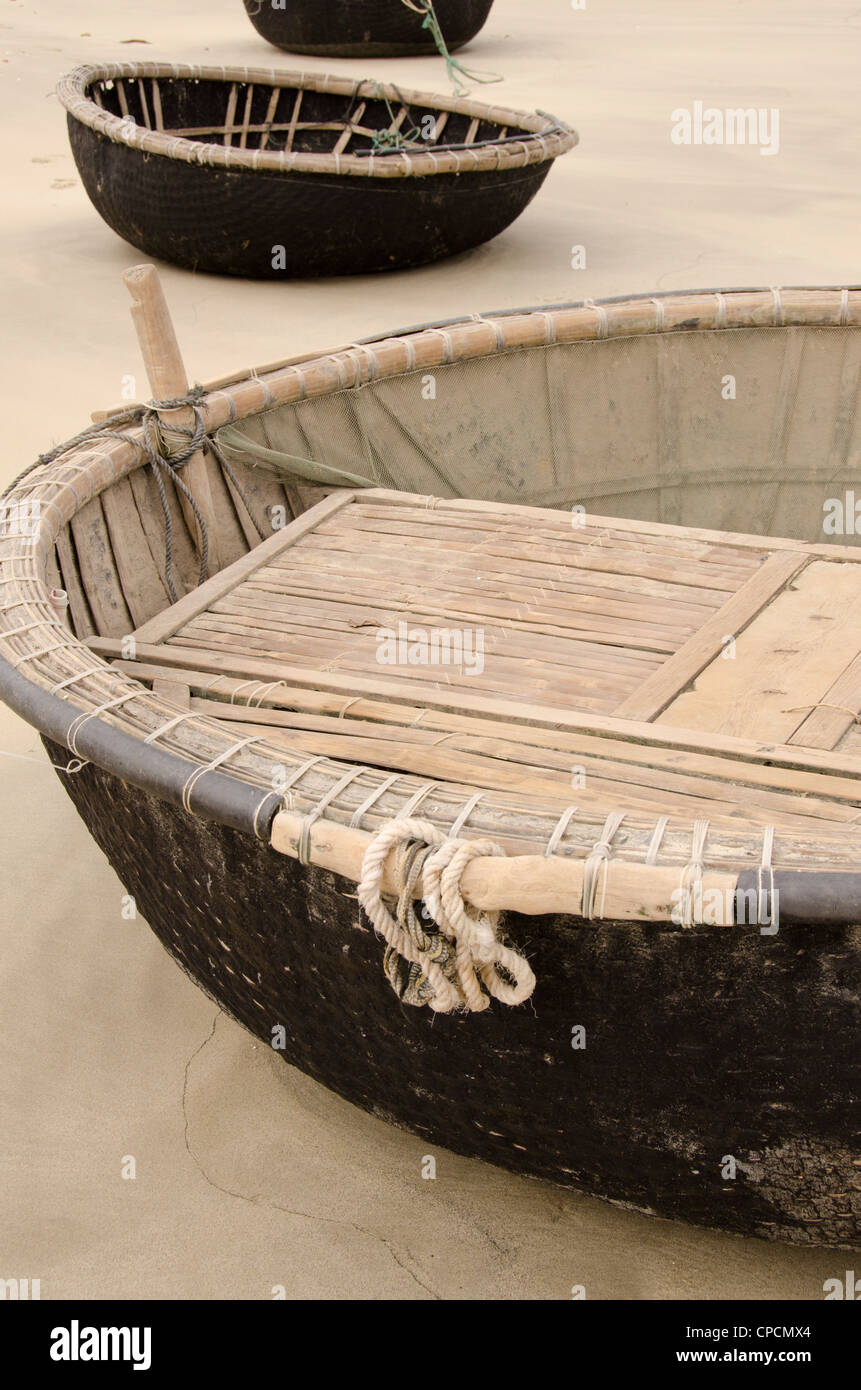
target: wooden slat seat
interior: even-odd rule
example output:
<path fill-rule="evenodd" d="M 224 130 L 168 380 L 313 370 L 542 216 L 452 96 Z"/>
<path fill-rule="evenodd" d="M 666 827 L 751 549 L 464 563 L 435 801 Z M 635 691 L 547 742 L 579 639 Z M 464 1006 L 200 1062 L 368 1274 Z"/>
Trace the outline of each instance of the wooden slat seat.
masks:
<path fill-rule="evenodd" d="M 275 745 L 377 767 L 586 807 L 771 824 L 798 831 L 853 824 L 861 817 L 861 763 L 827 754 L 852 721 L 851 706 L 843 706 L 836 726 L 821 701 L 833 690 L 851 700 L 859 691 L 857 641 L 852 645 L 853 605 L 861 595 L 861 568 L 854 558 L 823 559 L 821 548 L 604 518 L 574 519 L 571 515 L 491 503 L 447 502 L 378 490 L 338 491 L 136 630 L 137 662 L 121 665 L 171 683 L 177 699 L 249 736 L 265 731 Z M 117 642 L 100 638 L 91 645 L 121 659 Z M 826 633 L 840 639 L 834 648 L 817 651 Z"/>

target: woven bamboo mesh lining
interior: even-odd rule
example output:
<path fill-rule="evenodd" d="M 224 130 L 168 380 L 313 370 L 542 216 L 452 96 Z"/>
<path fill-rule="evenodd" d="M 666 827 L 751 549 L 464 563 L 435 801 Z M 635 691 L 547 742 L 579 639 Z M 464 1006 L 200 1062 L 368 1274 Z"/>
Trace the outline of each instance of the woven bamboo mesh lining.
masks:
<path fill-rule="evenodd" d="M 122 444 L 109 443 L 72 452 L 19 486 L 14 497 L 21 503 L 39 502 L 42 516 L 35 538 L 7 534 L 0 544 L 0 604 L 3 654 L 38 684 L 60 693 L 84 713 L 100 710 L 100 717 L 144 738 L 156 736 L 162 746 L 201 766 L 225 756 L 235 740 L 207 718 L 170 723 L 176 710 L 103 664 L 60 628 L 47 599 L 45 576 L 55 534 L 85 500 L 140 463 L 133 450 Z M 805 358 L 808 339 L 815 344 L 809 362 L 837 383 L 829 398 L 830 409 L 798 411 L 783 404 L 779 437 L 786 444 L 794 438 L 792 421 L 808 420 L 807 447 L 829 439 L 835 479 L 844 475 L 846 459 L 858 458 L 852 410 L 858 370 L 855 339 L 840 330 L 856 307 L 846 291 L 825 292 L 830 330 L 810 328 L 788 334 L 780 360 L 785 379 L 801 382 L 800 367 L 787 364 L 791 341 L 804 340 L 790 352 Z M 447 826 L 460 820 L 467 797 L 462 789 L 427 784 L 407 775 L 391 777 L 369 769 L 360 771 L 330 803 L 326 814 L 348 820 L 367 803 L 361 824 L 371 830 L 409 806 Z M 312 810 L 351 769 L 325 759 L 294 759 L 285 750 L 268 748 L 263 740 L 229 758 L 229 772 L 242 780 L 271 791 L 273 767 L 291 767 L 290 801 L 297 811 Z M 508 850 L 523 852 L 546 844 L 560 821 L 560 808 L 525 803 L 501 793 L 488 793 L 469 805 L 468 830 L 494 835 Z M 305 367 L 285 367 L 254 383 L 257 407 L 307 392 L 308 372 L 331 360 L 339 381 L 364 382 L 378 377 L 383 345 L 344 351 Z M 317 428 L 328 431 L 327 410 L 354 407 L 359 399 L 379 402 L 384 416 L 392 416 L 381 395 L 387 388 L 415 389 L 428 372 L 375 380 L 373 391 L 324 392 L 314 400 Z M 416 338 L 388 341 L 400 360 L 415 363 L 418 344 L 436 343 L 432 353 L 421 350 L 426 365 L 444 375 L 465 335 L 455 330 L 433 330 Z M 710 838 L 708 860 L 715 865 L 758 862 L 760 848 L 755 836 L 721 831 Z M 645 818 L 632 815 L 618 841 L 619 858 L 641 859 L 655 826 Z M 600 828 L 586 817 L 566 827 L 565 843 L 557 839 L 554 852 L 582 854 Z M 575 330 L 594 314 L 590 309 L 538 315 L 546 344 L 565 323 Z M 684 863 L 690 851 L 690 827 L 672 827 L 664 838 L 665 861 Z M 207 403 L 211 425 L 237 414 L 232 396 L 242 387 L 218 389 Z M 546 477 L 528 468 L 527 485 L 514 499 L 533 503 L 547 500 Z M 801 853 L 806 867 L 827 866 L 834 861 L 835 842 L 824 840 Z M 664 352 L 653 332 L 624 338 L 631 350 Z M 475 368 L 507 372 L 506 358 L 492 357 L 460 364 L 465 376 Z M 461 409 L 486 401 L 484 377 L 461 397 Z M 797 861 L 798 845 L 777 841 L 777 859 L 790 864 Z M 482 324 L 500 340 L 512 325 L 499 320 Z M 761 393 L 771 403 L 785 398 L 763 377 Z M 526 442 L 508 433 L 508 459 Z M 722 334 L 708 334 L 711 352 L 725 347 Z M 541 363 L 542 390 L 547 390 L 543 349 L 530 354 Z M 481 439 L 486 446 L 493 436 L 488 410 Z M 752 332 L 750 346 L 766 341 L 770 330 Z M 308 444 L 310 413 L 303 409 L 303 433 Z M 527 421 L 543 408 L 536 402 L 522 417 Z M 734 521 L 746 530 L 752 525 L 747 515 Z M 547 430 L 558 413 L 550 401 Z M 606 324 L 612 310 L 600 309 L 599 322 Z M 596 347 L 591 339 L 582 344 L 587 356 Z M 810 308 L 821 314 L 821 305 L 811 297 Z M 749 335 L 734 332 L 726 336 L 741 341 Z M 710 370 L 727 365 L 709 358 Z M 848 865 L 846 841 L 839 848 Z M 589 419 L 599 419 L 592 402 Z M 542 459 L 542 449 L 526 457 Z M 710 512 L 706 524 L 718 524 Z"/>
<path fill-rule="evenodd" d="M 559 344 L 419 370 L 255 415 L 221 432 L 229 457 L 254 465 L 261 457 L 253 448 L 316 460 L 385 487 L 444 497 L 465 497 L 551 508 L 585 507 L 588 512 L 684 526 L 856 545 L 861 537 L 823 532 L 826 502 L 852 488 L 861 455 L 861 412 L 856 411 L 861 347 L 857 330 L 835 327 L 655 335 L 613 341 Z"/>

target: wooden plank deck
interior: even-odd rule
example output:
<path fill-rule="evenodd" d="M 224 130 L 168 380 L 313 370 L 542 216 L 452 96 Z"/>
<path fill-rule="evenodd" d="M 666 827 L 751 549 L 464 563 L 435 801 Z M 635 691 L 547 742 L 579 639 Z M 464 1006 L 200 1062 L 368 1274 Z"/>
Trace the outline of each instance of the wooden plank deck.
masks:
<path fill-rule="evenodd" d="M 822 701 L 840 705 L 859 693 L 857 654 L 861 632 L 861 571 L 857 567 L 815 560 L 741 632 L 727 656 L 717 655 L 690 691 L 679 696 L 659 717 L 664 722 L 712 731 L 830 747 L 853 720 L 849 713 L 835 726 L 818 707 Z"/>
<path fill-rule="evenodd" d="M 861 567 L 820 558 L 820 548 L 683 529 L 528 509 L 345 490 L 337 492 L 137 630 L 139 671 L 157 687 L 246 736 L 264 732 L 274 745 L 446 781 L 577 803 L 583 807 L 771 824 L 801 832 L 816 825 L 847 826 L 861 820 L 861 760 L 833 752 L 861 702 L 857 626 Z M 90 640 L 106 656 L 121 657 L 117 641 Z"/>

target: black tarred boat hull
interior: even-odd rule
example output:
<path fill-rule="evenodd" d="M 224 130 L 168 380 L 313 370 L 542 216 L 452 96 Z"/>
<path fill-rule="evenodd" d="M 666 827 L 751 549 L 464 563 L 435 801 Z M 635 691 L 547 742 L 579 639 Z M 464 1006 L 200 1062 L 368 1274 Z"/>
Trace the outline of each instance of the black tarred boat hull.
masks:
<path fill-rule="evenodd" d="M 541 187 L 553 161 L 508 169 L 401 179 L 225 169 L 163 158 L 111 141 L 71 117 L 67 120 L 72 150 L 87 193 L 104 220 L 121 237 L 146 254 L 198 271 L 267 279 L 306 278 L 417 267 L 472 248 L 499 234 L 519 216 Z"/>
<path fill-rule="evenodd" d="M 268 0 L 246 0 L 246 9 L 256 30 L 268 42 L 287 51 L 323 56 L 364 57 L 410 56 L 438 52 L 430 31 L 423 28 L 422 17 L 398 0 L 287 0 L 286 9 L 274 8 Z M 471 40 L 485 24 L 494 0 L 435 0 L 434 8 L 448 49 L 452 53 Z"/>
<path fill-rule="evenodd" d="M 62 780 L 90 831 L 163 944 L 205 991 L 257 1036 L 271 1044 L 273 1026 L 286 1029 L 285 1059 L 358 1106 L 449 1149 L 664 1216 L 803 1244 L 857 1244 L 861 1211 L 858 1158 L 860 1064 L 856 1027 L 861 928 L 789 926 L 766 938 L 755 928 L 679 927 L 634 923 L 585 924 L 579 917 L 509 917 L 511 936 L 527 951 L 540 983 L 529 1006 L 461 1017 L 437 1015 L 398 1003 L 381 971 L 382 946 L 360 917 L 350 884 L 320 869 L 301 866 L 246 835 L 186 814 L 91 765 Z M 66 751 L 44 740 L 54 763 L 65 763 Z M 585 1049 L 571 1047 L 574 1028 L 585 1028 Z M 730 1156 L 738 1167 L 734 1181 L 725 1176 Z"/>

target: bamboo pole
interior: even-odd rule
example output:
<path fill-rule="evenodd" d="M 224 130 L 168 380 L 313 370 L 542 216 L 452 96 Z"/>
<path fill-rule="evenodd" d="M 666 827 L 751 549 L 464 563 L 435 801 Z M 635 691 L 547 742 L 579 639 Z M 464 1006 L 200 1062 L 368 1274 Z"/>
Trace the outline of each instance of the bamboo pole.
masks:
<path fill-rule="evenodd" d="M 479 910 L 513 910 L 528 915 L 579 913 L 583 894 L 584 860 L 551 856 L 520 855 L 503 858 L 492 856 L 476 858 L 467 865 L 460 883 L 465 899 Z M 602 919 L 669 922 L 678 908 L 682 869 L 611 860 L 601 871 L 596 908 Z M 374 838 L 370 833 L 321 818 L 311 826 L 309 838 L 309 862 L 356 882 L 360 881 L 364 854 Z M 737 872 L 707 870 L 702 877 L 702 894 L 710 909 L 710 921 L 715 925 L 733 926 L 733 899 L 738 880 Z M 290 811 L 280 811 L 273 822 L 271 840 L 273 850 L 297 859 L 304 817 Z M 393 870 L 396 856 L 393 850 L 384 863 L 382 893 L 397 897 Z M 416 896 L 422 893 L 422 884 L 417 885 Z"/>
<path fill-rule="evenodd" d="M 189 385 L 179 346 L 159 276 L 155 266 L 144 264 L 129 268 L 122 278 L 134 302 L 131 311 L 153 399 L 174 399 L 188 394 Z M 214 574 L 220 569 L 216 523 L 205 454 L 199 450 L 183 467 L 184 480 L 198 506 L 207 531 L 209 573 Z M 194 424 L 194 413 L 190 405 L 177 409 L 159 412 L 159 418 L 166 427 L 191 428 Z M 186 497 L 178 490 L 179 499 L 191 534 L 202 554 L 202 538 L 196 516 Z"/>

